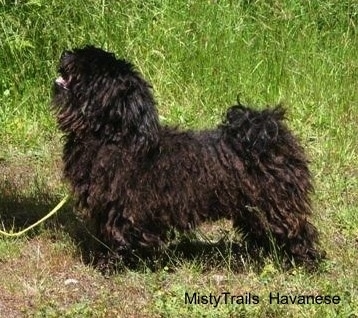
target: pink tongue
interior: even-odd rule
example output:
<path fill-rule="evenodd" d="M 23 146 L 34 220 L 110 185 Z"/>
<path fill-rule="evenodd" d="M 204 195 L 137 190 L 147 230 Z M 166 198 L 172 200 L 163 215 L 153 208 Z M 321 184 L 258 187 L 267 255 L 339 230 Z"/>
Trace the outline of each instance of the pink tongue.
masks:
<path fill-rule="evenodd" d="M 64 88 L 66 88 L 67 82 L 61 75 L 60 77 L 58 77 L 55 81 L 57 84 Z"/>

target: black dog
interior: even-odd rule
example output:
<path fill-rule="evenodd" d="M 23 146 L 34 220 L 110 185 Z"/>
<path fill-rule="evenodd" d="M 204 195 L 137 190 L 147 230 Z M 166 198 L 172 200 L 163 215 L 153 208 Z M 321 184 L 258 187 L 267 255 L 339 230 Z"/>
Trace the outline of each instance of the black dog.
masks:
<path fill-rule="evenodd" d="M 96 224 L 101 239 L 119 253 L 147 246 L 157 247 L 167 240 L 170 229 L 174 228 L 180 231 L 191 230 L 206 220 L 231 219 L 234 227 L 240 231 L 249 246 L 258 246 L 268 250 L 273 242 L 291 258 L 298 262 L 313 263 L 322 255 L 315 247 L 318 241 L 316 228 L 306 219 L 311 213 L 309 194 L 312 190 L 311 180 L 306 158 L 302 148 L 283 122 L 284 110 L 280 107 L 258 111 L 239 105 L 231 107 L 227 112 L 225 121 L 215 129 L 202 131 L 181 131 L 160 124 L 150 86 L 129 62 L 116 59 L 113 54 L 91 46 L 83 48 L 65 52 L 61 58 L 59 71 L 61 75 L 55 82 L 54 104 L 60 129 L 65 133 L 66 142 L 63 155 L 65 176 L 69 179 L 80 206 L 87 211 Z"/>

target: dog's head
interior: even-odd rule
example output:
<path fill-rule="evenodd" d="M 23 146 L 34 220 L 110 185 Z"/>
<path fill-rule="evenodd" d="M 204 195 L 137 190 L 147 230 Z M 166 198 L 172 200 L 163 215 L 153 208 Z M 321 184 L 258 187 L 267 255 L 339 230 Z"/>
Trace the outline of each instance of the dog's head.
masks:
<path fill-rule="evenodd" d="M 130 143 L 136 143 L 140 141 L 153 142 L 158 129 L 158 118 L 150 86 L 128 61 L 117 59 L 113 54 L 92 46 L 82 48 L 64 52 L 61 57 L 59 68 L 60 76 L 55 80 L 53 104 L 57 113 L 57 117 L 60 128 L 66 133 L 74 134 L 78 137 L 83 138 L 89 134 L 103 139 L 120 142 L 125 140 Z"/>

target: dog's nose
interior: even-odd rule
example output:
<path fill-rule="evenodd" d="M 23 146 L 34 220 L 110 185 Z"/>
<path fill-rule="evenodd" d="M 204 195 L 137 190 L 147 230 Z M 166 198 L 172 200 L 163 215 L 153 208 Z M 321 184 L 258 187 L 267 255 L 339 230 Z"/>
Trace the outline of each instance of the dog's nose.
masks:
<path fill-rule="evenodd" d="M 63 59 L 69 57 L 71 54 L 71 52 L 67 50 L 65 52 L 64 50 L 62 54 L 61 55 L 61 59 Z"/>

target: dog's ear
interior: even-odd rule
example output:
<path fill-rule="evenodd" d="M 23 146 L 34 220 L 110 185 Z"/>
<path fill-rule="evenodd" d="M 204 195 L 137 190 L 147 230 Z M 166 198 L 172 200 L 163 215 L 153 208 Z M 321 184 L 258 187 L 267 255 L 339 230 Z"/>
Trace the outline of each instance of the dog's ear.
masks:
<path fill-rule="evenodd" d="M 104 123 L 104 132 L 107 138 L 113 141 L 124 143 L 136 149 L 147 148 L 156 145 L 158 137 L 159 122 L 154 100 L 152 95 L 150 86 L 140 77 L 137 76 L 123 80 L 121 83 L 113 83 L 101 99 L 102 103 L 102 110 L 105 110 L 101 116 Z M 95 121 L 93 124 L 96 125 Z"/>

